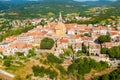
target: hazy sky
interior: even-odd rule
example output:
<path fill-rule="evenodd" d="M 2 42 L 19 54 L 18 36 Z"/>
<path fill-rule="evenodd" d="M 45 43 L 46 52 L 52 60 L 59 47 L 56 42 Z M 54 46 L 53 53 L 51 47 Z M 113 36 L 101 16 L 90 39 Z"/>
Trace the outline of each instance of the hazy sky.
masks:
<path fill-rule="evenodd" d="M 80 2 L 84 2 L 84 1 L 99 1 L 99 0 L 74 0 L 74 1 L 80 1 Z M 26 0 L 26 1 L 38 1 L 38 0 Z M 105 0 L 105 1 L 117 1 L 117 0 Z M 0 1 L 10 1 L 10 0 L 0 0 Z M 17 0 L 16 1 L 17 1 Z M 44 0 L 43 1 L 44 1 Z M 59 1 L 59 0 L 58 0 Z M 101 0 L 100 0 L 101 1 Z"/>

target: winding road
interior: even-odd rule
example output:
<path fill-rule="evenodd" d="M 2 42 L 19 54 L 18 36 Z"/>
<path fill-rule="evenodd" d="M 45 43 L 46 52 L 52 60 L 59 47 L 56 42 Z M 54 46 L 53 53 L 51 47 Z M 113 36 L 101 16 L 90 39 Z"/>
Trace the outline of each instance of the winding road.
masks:
<path fill-rule="evenodd" d="M 2 70 L 0 70 L 0 78 L 2 78 L 6 80 L 10 80 L 13 79 L 15 76 L 12 74 Z M 12 79 L 10 79 L 10 78 L 11 78 Z"/>

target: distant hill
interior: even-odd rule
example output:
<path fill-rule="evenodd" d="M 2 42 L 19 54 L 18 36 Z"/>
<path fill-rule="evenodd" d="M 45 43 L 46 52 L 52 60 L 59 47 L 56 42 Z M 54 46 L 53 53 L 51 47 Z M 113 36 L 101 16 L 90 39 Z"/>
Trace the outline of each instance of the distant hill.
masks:
<path fill-rule="evenodd" d="M 115 7 L 114 9 L 110 9 L 109 13 L 106 14 L 113 15 L 119 15 L 120 13 L 119 9 L 120 11 L 119 5 L 120 7 L 120 1 L 113 2 L 109 1 L 102 0 L 100 1 L 93 1 L 79 2 L 71 0 L 40 0 L 36 1 L 24 0 L 12 0 L 10 1 L 0 1 L 0 10 L 6 11 L 4 12 L 6 13 L 4 17 L 5 18 L 13 19 L 20 18 L 29 18 L 44 17 L 42 16 L 46 17 L 52 15 L 58 16 L 59 11 L 60 13 L 61 11 L 63 15 L 65 15 L 71 13 L 79 13 L 81 17 L 82 16 L 93 16 L 93 13 L 88 13 L 85 11 L 87 11 L 92 8 L 105 5 L 108 7 Z M 18 15 L 11 15 L 11 12 L 16 14 Z M 103 13 L 102 17 L 104 15 Z"/>
<path fill-rule="evenodd" d="M 99 1 L 89 1 L 83 2 L 84 4 L 91 5 L 98 5 L 96 6 L 105 5 L 120 5 L 120 1 L 111 1 L 101 0 Z"/>
<path fill-rule="evenodd" d="M 79 3 L 90 5 L 107 5 L 116 4 L 120 4 L 120 0 L 116 1 L 110 1 L 104 0 L 94 1 L 90 1 L 80 2 L 82 1 L 78 2 L 73 0 L 7 0 L 9 1 L 4 0 L 0 0 L 0 3 L 2 1 L 3 2 L 7 2 L 11 4 L 21 4 L 29 2 L 29 3 L 32 2 L 66 2 Z"/>

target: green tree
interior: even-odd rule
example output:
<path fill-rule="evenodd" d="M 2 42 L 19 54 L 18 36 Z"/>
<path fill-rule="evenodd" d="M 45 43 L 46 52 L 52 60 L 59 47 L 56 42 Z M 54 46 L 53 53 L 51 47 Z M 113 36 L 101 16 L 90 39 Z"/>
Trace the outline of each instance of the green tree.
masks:
<path fill-rule="evenodd" d="M 24 53 L 22 52 L 16 52 L 15 54 L 18 56 L 24 56 Z"/>
<path fill-rule="evenodd" d="M 104 48 L 106 47 L 100 49 L 102 50 L 100 51 L 102 55 L 103 54 L 108 54 L 108 48 Z"/>
<path fill-rule="evenodd" d="M 76 55 L 77 57 L 77 52 L 74 50 L 72 45 L 69 45 L 68 48 L 64 49 L 63 50 L 64 54 L 63 52 L 62 57 L 66 58 L 64 57 L 70 57 L 72 61 L 73 62 L 74 62 Z"/>
<path fill-rule="evenodd" d="M 56 65 L 56 67 L 60 72 L 63 76 L 64 75 L 66 74 L 66 71 L 64 67 L 60 65 Z"/>
<path fill-rule="evenodd" d="M 86 45 L 83 44 L 82 47 L 82 51 L 83 53 L 87 53 L 87 49 Z"/>
<path fill-rule="evenodd" d="M 28 51 L 28 55 L 26 56 L 31 57 L 37 55 L 35 54 L 35 50 L 33 49 L 31 49 Z"/>
<path fill-rule="evenodd" d="M 13 56 L 4 56 L 4 61 L 3 65 L 7 67 L 10 67 L 12 62 Z"/>
<path fill-rule="evenodd" d="M 11 66 L 11 60 L 5 60 L 3 64 L 4 66 L 9 67 Z"/>
<path fill-rule="evenodd" d="M 50 71 L 49 78 L 51 79 L 55 79 L 58 80 L 56 79 L 58 75 L 58 74 L 55 70 L 51 70 L 53 71 Z"/>
<path fill-rule="evenodd" d="M 89 34 L 88 33 L 84 33 L 84 36 L 89 36 Z"/>
<path fill-rule="evenodd" d="M 45 72 L 45 68 L 43 66 L 39 67 L 41 66 L 33 66 L 32 69 L 35 77 L 36 76 L 44 77 Z"/>
<path fill-rule="evenodd" d="M 55 42 L 54 41 L 52 38 L 45 38 L 41 40 L 40 47 L 42 49 L 52 49 L 52 47 L 53 47 Z"/>
<path fill-rule="evenodd" d="M 55 54 L 50 53 L 49 55 L 48 53 L 47 60 L 52 63 L 56 63 L 61 64 L 63 61 L 54 55 Z"/>
<path fill-rule="evenodd" d="M 71 45 L 69 46 L 68 47 L 69 51 L 70 50 L 72 58 L 73 63 L 74 62 L 76 53 L 75 50 L 74 50 L 72 45 Z"/>
<path fill-rule="evenodd" d="M 108 35 L 102 35 L 98 37 L 98 40 L 100 44 L 104 43 L 105 42 L 110 42 L 111 41 L 111 37 Z"/>
<path fill-rule="evenodd" d="M 101 48 L 101 53 L 103 54 L 107 54 L 112 58 L 120 58 L 120 46 L 114 46 L 114 47 L 107 49 L 109 48 Z"/>
<path fill-rule="evenodd" d="M 99 71 L 103 70 L 108 67 L 108 64 L 107 63 L 102 61 L 98 62 L 97 62 L 94 60 L 89 58 L 85 58 L 81 59 L 83 58 L 79 58 L 77 59 L 73 62 L 73 63 L 69 65 L 67 70 L 68 74 L 68 75 L 73 76 L 79 79 L 83 77 L 81 76 L 84 76 L 84 74 L 89 73 L 91 70 L 92 69 Z"/>
<path fill-rule="evenodd" d="M 111 48 L 108 50 L 108 55 L 112 58 L 120 58 L 120 46 L 115 46 Z"/>
<path fill-rule="evenodd" d="M 77 56 L 79 56 L 83 55 L 83 52 L 80 50 L 77 51 Z"/>
<path fill-rule="evenodd" d="M 69 65 L 67 70 L 68 72 L 68 74 L 72 75 L 77 76 L 76 73 L 78 69 L 78 67 L 77 63 L 73 62 L 73 63 Z"/>
<path fill-rule="evenodd" d="M 118 68 L 120 68 L 120 63 L 118 63 Z"/>
<path fill-rule="evenodd" d="M 103 75 L 101 78 L 101 80 L 110 80 L 108 75 Z"/>
<path fill-rule="evenodd" d="M 44 28 L 45 23 L 46 24 L 48 23 L 46 21 L 42 19 L 40 23 Z"/>

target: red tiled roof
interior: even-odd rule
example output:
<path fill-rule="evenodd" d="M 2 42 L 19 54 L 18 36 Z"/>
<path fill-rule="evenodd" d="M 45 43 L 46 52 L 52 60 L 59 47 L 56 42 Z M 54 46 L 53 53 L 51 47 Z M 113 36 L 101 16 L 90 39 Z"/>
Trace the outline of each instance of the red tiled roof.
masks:
<path fill-rule="evenodd" d="M 11 48 L 18 48 L 22 49 L 23 48 L 27 48 L 32 47 L 32 45 L 24 43 L 25 42 L 16 42 L 10 45 Z"/>
<path fill-rule="evenodd" d="M 75 24 L 65 24 L 65 25 L 67 29 L 71 29 L 74 28 Z"/>
<path fill-rule="evenodd" d="M 116 29 L 115 28 L 111 28 L 111 30 L 115 31 Z"/>
<path fill-rule="evenodd" d="M 8 36 L 4 42 L 11 42 L 17 39 L 16 38 L 15 36 L 10 36 L 9 38 Z"/>
<path fill-rule="evenodd" d="M 47 33 L 47 31 L 42 31 L 41 34 L 43 35 Z"/>
<path fill-rule="evenodd" d="M 118 33 L 116 32 L 110 32 L 110 35 L 116 35 Z"/>
<path fill-rule="evenodd" d="M 68 43 L 69 42 L 68 39 L 60 39 L 60 42 L 63 43 Z"/>
<path fill-rule="evenodd" d="M 80 38 L 80 35 L 75 35 L 74 38 L 76 39 Z"/>
<path fill-rule="evenodd" d="M 87 37 L 81 37 L 83 41 L 84 40 L 89 40 L 89 38 Z"/>

